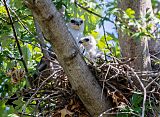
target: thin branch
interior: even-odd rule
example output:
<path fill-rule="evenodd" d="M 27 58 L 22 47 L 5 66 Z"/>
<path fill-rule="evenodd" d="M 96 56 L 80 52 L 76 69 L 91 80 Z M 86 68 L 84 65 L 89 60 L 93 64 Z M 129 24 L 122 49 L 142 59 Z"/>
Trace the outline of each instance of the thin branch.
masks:
<path fill-rule="evenodd" d="M 21 58 L 16 58 L 12 57 L 9 55 L 5 56 L 11 60 L 23 61 L 22 60 Z"/>
<path fill-rule="evenodd" d="M 32 114 L 24 113 L 18 112 L 19 115 L 29 116 L 33 117 L 37 117 Z"/>
<path fill-rule="evenodd" d="M 105 79 L 104 80 L 106 80 L 107 77 L 111 66 L 109 64 L 109 66 L 105 75 Z M 102 99 L 103 94 L 105 86 L 105 81 L 104 81 L 103 82 L 102 90 L 101 99 Z"/>
<path fill-rule="evenodd" d="M 75 4 L 86 11 L 100 18 L 104 18 L 104 17 L 94 12 L 83 6 L 76 1 L 75 0 Z"/>
<path fill-rule="evenodd" d="M 5 19 L 1 17 L 0 18 L 0 19 L 8 24 L 10 23 Z"/>
<path fill-rule="evenodd" d="M 83 6 L 76 1 L 75 0 L 75 4 L 79 7 L 88 12 L 98 17 L 106 20 L 112 22 L 110 23 L 116 24 L 108 18 L 106 17 L 104 17 L 94 12 Z"/>
<path fill-rule="evenodd" d="M 160 77 L 160 72 L 156 78 L 153 78 L 155 79 L 151 81 L 146 87 L 146 89 L 153 83 Z"/>
<path fill-rule="evenodd" d="M 27 102 L 25 106 L 24 104 L 22 111 L 23 109 L 22 114 L 25 113 L 26 108 L 32 99 L 37 93 L 46 82 L 48 80 L 52 77 L 57 73 L 60 71 L 55 71 L 57 72 L 52 73 L 49 77 L 45 79 L 34 93 Z"/>
<path fill-rule="evenodd" d="M 26 64 L 24 60 L 22 50 L 20 46 L 16 32 L 13 22 L 12 18 L 9 12 L 9 9 L 8 8 L 5 0 L 3 0 L 5 8 L 7 12 L 7 14 L 9 18 L 12 28 L 15 39 L 15 40 L 17 44 L 18 49 L 22 60 L 23 65 L 25 69 L 25 72 L 28 73 L 27 65 Z"/>
<path fill-rule="evenodd" d="M 35 38 L 39 41 L 41 48 L 41 49 L 44 55 L 44 57 L 50 59 L 50 57 L 48 51 L 46 49 L 45 39 L 43 34 L 38 23 L 34 17 L 34 13 L 33 15 L 34 22 L 36 30 L 36 31 L 38 38 Z"/>
<path fill-rule="evenodd" d="M 98 117 L 103 117 L 103 115 L 115 115 L 120 114 L 118 115 L 127 114 L 131 114 L 135 116 L 140 117 L 139 115 L 133 112 L 115 112 L 107 113 L 107 112 L 102 114 Z"/>
<path fill-rule="evenodd" d="M 19 22 L 25 30 L 31 34 L 33 37 L 34 35 L 29 29 L 22 21 L 16 13 L 16 12 L 9 7 L 10 10 L 14 13 L 17 18 Z"/>
<path fill-rule="evenodd" d="M 104 25 L 104 21 L 103 20 L 102 24 L 104 36 L 105 42 L 107 46 L 107 47 L 111 53 L 112 56 L 112 52 L 111 48 L 110 48 L 108 43 L 107 42 L 106 33 Z"/>
<path fill-rule="evenodd" d="M 124 114 L 132 114 L 138 117 L 139 117 L 141 116 L 133 112 L 111 112 L 114 110 L 123 108 L 120 106 L 118 106 L 114 108 L 111 108 L 107 110 L 98 116 L 98 117 L 102 117 L 106 115 L 111 115 Z"/>
<path fill-rule="evenodd" d="M 141 117 L 144 117 L 145 115 L 145 110 L 146 96 L 146 89 L 140 79 L 136 72 L 134 72 L 134 70 L 130 67 L 127 65 L 126 65 L 129 70 L 132 70 L 130 71 L 134 74 L 140 85 L 143 90 L 144 96 L 143 95 L 143 100 L 142 113 Z"/>
<path fill-rule="evenodd" d="M 156 117 L 156 116 L 155 112 L 151 103 L 152 103 L 151 99 L 151 95 L 150 93 L 149 100 L 149 104 L 151 108 L 152 112 L 154 116 L 155 117 Z"/>

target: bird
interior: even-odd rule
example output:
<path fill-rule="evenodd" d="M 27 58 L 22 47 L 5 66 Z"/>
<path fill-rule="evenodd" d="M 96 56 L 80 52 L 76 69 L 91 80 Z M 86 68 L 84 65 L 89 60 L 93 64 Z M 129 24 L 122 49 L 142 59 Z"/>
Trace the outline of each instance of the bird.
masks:
<path fill-rule="evenodd" d="M 79 42 L 81 45 L 82 46 L 84 47 L 84 54 L 83 54 L 85 57 L 93 62 L 96 62 L 96 59 L 99 58 L 105 59 L 105 57 L 103 53 L 98 49 L 96 40 L 95 39 L 93 36 L 84 36 L 86 37 L 82 37 Z"/>
<path fill-rule="evenodd" d="M 76 47 L 77 45 L 81 53 L 83 53 L 83 49 L 84 50 L 82 45 L 81 47 L 79 42 L 80 40 L 84 35 L 83 36 L 84 26 L 84 21 L 80 18 L 71 18 L 70 22 L 66 24 L 68 25 L 67 26 L 69 31 L 72 35 L 76 43 Z"/>

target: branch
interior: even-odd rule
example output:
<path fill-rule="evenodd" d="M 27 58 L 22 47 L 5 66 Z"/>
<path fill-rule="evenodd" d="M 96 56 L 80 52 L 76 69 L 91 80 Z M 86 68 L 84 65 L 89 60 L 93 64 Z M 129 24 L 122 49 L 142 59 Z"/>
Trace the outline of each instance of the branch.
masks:
<path fill-rule="evenodd" d="M 12 18 L 10 14 L 5 0 L 3 0 L 5 8 L 7 12 L 8 17 L 9 17 L 12 28 L 15 39 L 15 40 L 17 44 L 18 49 L 20 54 L 23 65 L 25 69 L 25 72 L 28 73 L 27 65 L 26 64 L 23 58 L 23 54 L 19 43 L 15 29 Z"/>
<path fill-rule="evenodd" d="M 14 13 L 17 18 L 17 19 L 24 29 L 33 36 L 35 35 L 29 30 L 29 29 L 22 21 L 16 13 L 16 12 L 9 7 L 7 7 L 11 10 L 10 11 Z"/>
<path fill-rule="evenodd" d="M 5 56 L 11 60 L 23 61 L 22 60 L 21 58 L 16 58 L 12 57 L 9 55 Z"/>
<path fill-rule="evenodd" d="M 100 18 L 104 18 L 104 17 L 94 12 L 83 6 L 76 1 L 75 0 L 75 4 L 86 11 Z"/>
<path fill-rule="evenodd" d="M 104 17 L 94 12 L 83 6 L 76 1 L 75 0 L 75 4 L 79 7 L 88 12 L 98 17 L 106 20 L 112 22 L 110 23 L 116 24 L 108 18 L 106 17 Z"/>
<path fill-rule="evenodd" d="M 42 33 L 38 23 L 34 17 L 34 14 L 33 16 L 35 25 L 36 31 L 38 38 L 35 38 L 39 41 L 41 48 L 41 49 L 44 55 L 44 57 L 49 59 L 50 61 L 50 57 L 48 51 L 46 49 L 45 39 L 44 38 L 43 33 Z"/>
<path fill-rule="evenodd" d="M 104 21 L 102 21 L 102 24 L 104 36 L 105 42 L 107 46 L 107 50 L 108 48 L 111 53 L 111 56 L 113 54 L 112 51 L 112 49 L 110 48 L 108 43 L 107 42 L 106 33 L 104 25 Z"/>

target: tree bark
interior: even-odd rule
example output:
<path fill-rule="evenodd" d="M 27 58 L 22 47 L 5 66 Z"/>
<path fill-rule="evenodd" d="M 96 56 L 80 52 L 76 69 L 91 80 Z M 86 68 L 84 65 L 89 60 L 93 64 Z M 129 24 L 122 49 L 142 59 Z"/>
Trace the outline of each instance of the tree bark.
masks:
<path fill-rule="evenodd" d="M 151 70 L 151 64 L 149 50 L 147 37 L 142 37 L 138 39 L 133 38 L 124 33 L 123 34 L 121 30 L 119 30 L 119 40 L 121 51 L 122 57 L 129 58 L 133 59 L 130 64 L 136 71 L 146 71 Z M 125 9 L 130 8 L 134 10 L 135 11 L 135 15 L 136 19 L 140 19 L 140 17 L 142 17 L 146 15 L 147 8 L 151 8 L 151 1 L 149 0 L 119 0 L 119 4 L 117 5 L 123 10 L 127 10 Z M 144 28 L 146 25 L 146 24 L 144 21 L 143 24 Z M 135 28 L 134 30 L 136 30 Z"/>
<path fill-rule="evenodd" d="M 160 35 L 158 34 L 159 30 L 157 28 L 159 27 L 156 27 L 156 23 L 153 18 L 152 21 L 148 22 L 151 23 L 153 25 L 152 29 L 152 33 L 153 31 L 156 38 L 156 39 L 149 38 L 148 41 L 150 54 L 153 55 L 159 59 L 160 59 L 160 51 L 159 53 L 160 49 L 160 38 L 159 37 Z M 150 10 L 150 15 L 152 18 L 156 16 L 153 15 L 156 15 L 152 12 L 154 12 L 152 6 L 152 4 L 150 0 L 147 0 L 148 4 L 147 8 Z M 160 8 L 160 1 L 158 4 L 159 6 L 157 6 L 157 12 Z"/>
<path fill-rule="evenodd" d="M 88 67 L 82 57 L 79 53 L 79 51 L 72 36 L 69 32 L 65 22 L 62 17 L 61 15 L 56 9 L 51 0 L 25 0 L 25 4 L 30 8 L 39 24 L 46 38 L 50 41 L 54 48 L 56 54 L 60 63 L 64 69 L 65 72 L 68 77 L 72 87 L 79 97 L 91 115 L 92 116 L 96 117 L 101 113 L 107 109 L 111 108 L 110 101 L 106 100 L 104 94 L 101 99 L 101 88 L 95 78 L 90 71 Z"/>

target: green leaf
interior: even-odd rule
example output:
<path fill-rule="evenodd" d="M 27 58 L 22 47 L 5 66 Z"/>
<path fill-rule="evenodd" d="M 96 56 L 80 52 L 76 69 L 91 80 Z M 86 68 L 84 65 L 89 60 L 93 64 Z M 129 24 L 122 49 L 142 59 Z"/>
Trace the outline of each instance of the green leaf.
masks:
<path fill-rule="evenodd" d="M 127 9 L 126 9 L 125 13 L 126 11 L 126 13 L 129 17 L 130 18 L 134 18 L 135 17 L 134 14 L 135 16 L 135 11 L 130 8 L 129 8 Z"/>
<path fill-rule="evenodd" d="M 30 44 L 28 44 L 28 48 L 31 53 L 33 52 L 33 46 Z"/>
<path fill-rule="evenodd" d="M 36 52 L 41 52 L 41 49 L 37 47 L 35 47 L 34 50 Z"/>
<path fill-rule="evenodd" d="M 17 105 L 15 108 L 17 111 L 26 103 L 24 102 L 22 97 L 19 97 L 17 100 L 13 101 L 14 102 L 12 103 Z"/>
<path fill-rule="evenodd" d="M 34 59 L 38 62 L 40 62 L 41 59 L 43 55 L 40 53 L 38 53 L 34 55 Z"/>
<path fill-rule="evenodd" d="M 106 48 L 107 47 L 106 44 L 104 36 L 103 35 L 99 41 L 98 41 L 97 45 L 100 50 L 102 50 Z"/>
<path fill-rule="evenodd" d="M 157 16 L 158 19 L 160 19 L 160 11 L 158 11 Z"/>
<path fill-rule="evenodd" d="M 4 6 L 0 6 L 0 14 L 5 14 L 6 16 L 7 12 Z"/>
<path fill-rule="evenodd" d="M 1 42 L 3 48 L 7 48 L 9 45 L 10 47 L 13 42 L 12 39 L 6 38 L 8 39 L 2 39 Z M 2 38 L 3 38 L 3 37 L 2 36 Z"/>
<path fill-rule="evenodd" d="M 31 58 L 31 54 L 27 44 L 23 46 L 22 49 L 23 56 L 26 63 L 27 65 L 27 63 Z"/>
<path fill-rule="evenodd" d="M 140 114 L 142 110 L 141 107 L 141 106 L 134 108 L 134 110 L 135 112 Z"/>
<path fill-rule="evenodd" d="M 96 39 L 98 37 L 99 33 L 100 32 L 92 31 L 91 30 L 91 35 Z"/>
<path fill-rule="evenodd" d="M 131 37 L 138 38 L 139 38 L 141 33 L 139 32 L 134 33 Z"/>
<path fill-rule="evenodd" d="M 143 97 L 142 96 L 137 94 L 133 94 L 132 98 L 131 99 L 131 105 L 132 103 L 133 107 L 137 108 L 135 107 L 139 107 L 143 99 Z"/>
<path fill-rule="evenodd" d="M 12 61 L 8 61 L 7 64 L 7 68 L 13 68 L 15 65 L 15 61 L 13 59 Z"/>
<path fill-rule="evenodd" d="M 23 4 L 22 5 L 23 1 L 21 0 L 10 0 L 10 5 L 12 5 L 12 7 L 16 7 L 18 9 L 22 8 Z"/>
<path fill-rule="evenodd" d="M 106 40 L 108 41 L 113 40 L 113 37 L 109 35 L 107 35 Z"/>
<path fill-rule="evenodd" d="M 14 114 L 10 114 L 6 117 L 19 117 L 19 116 L 13 113 Z"/>

